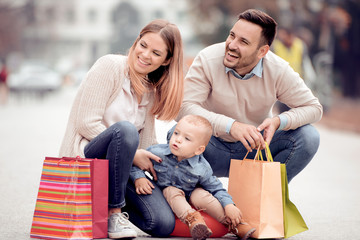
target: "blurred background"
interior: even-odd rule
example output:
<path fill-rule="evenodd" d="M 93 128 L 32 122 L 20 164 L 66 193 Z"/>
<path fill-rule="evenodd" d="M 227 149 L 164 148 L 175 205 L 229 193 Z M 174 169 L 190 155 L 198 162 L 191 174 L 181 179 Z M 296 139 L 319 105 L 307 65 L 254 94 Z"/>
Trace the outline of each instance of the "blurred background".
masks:
<path fill-rule="evenodd" d="M 151 1 L 135 0 L 64 0 L 60 1 L 44 0 L 0 0 L 0 64 L 1 68 L 0 103 L 4 105 L 11 101 L 31 95 L 42 98 L 66 86 L 77 87 L 88 70 L 97 58 L 107 53 L 120 53 L 125 54 L 144 25 L 155 18 L 164 18 L 178 25 L 181 31 L 185 48 L 186 64 L 190 65 L 193 58 L 205 46 L 225 40 L 239 13 L 249 8 L 261 9 L 275 18 L 279 25 L 277 38 L 272 47 L 273 51 L 288 61 L 302 76 L 308 85 L 324 106 L 325 114 L 324 123 L 333 126 L 337 125 L 331 118 L 352 123 L 340 127 L 360 131 L 357 123 L 360 119 L 358 106 L 360 94 L 360 72 L 357 68 L 360 56 L 360 0 L 190 0 L 155 0 Z M 351 119 L 344 119 L 345 112 L 340 111 L 348 108 L 353 113 Z"/>
<path fill-rule="evenodd" d="M 360 0 L 150 0 L 0 0 L 0 217 L 0 239 L 28 239 L 44 156 L 57 156 L 75 94 L 80 83 L 97 58 L 109 53 L 125 54 L 142 28 L 150 21 L 157 18 L 164 18 L 177 25 L 182 33 L 186 60 L 188 67 L 199 51 L 208 45 L 225 40 L 239 13 L 249 8 L 257 8 L 270 14 L 279 24 L 278 33 L 271 49 L 290 63 L 320 100 L 324 107 L 323 119 L 315 124 L 321 135 L 321 144 L 318 152 L 308 168 L 291 183 L 292 199 L 302 213 L 310 228 L 309 232 L 290 238 L 296 240 L 321 239 L 360 239 L 358 230 L 360 206 L 360 192 L 357 184 L 360 180 L 360 163 L 357 158 L 360 141 L 360 30 Z M 167 130 L 174 125 L 157 121 L 158 142 L 165 143 Z M 285 107 L 279 105 L 280 112 Z"/>

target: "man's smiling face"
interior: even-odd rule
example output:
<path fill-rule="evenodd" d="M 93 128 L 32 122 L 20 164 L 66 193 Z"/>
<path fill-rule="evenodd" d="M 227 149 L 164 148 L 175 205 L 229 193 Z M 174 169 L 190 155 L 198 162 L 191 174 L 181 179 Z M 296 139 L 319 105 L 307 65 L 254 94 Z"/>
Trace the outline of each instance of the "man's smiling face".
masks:
<path fill-rule="evenodd" d="M 234 69 L 238 73 L 243 76 L 251 71 L 262 57 L 266 54 L 267 50 L 266 45 L 260 46 L 262 28 L 260 26 L 242 19 L 238 20 L 230 31 L 228 38 L 226 40 L 225 56 L 223 62 L 226 67 Z"/>

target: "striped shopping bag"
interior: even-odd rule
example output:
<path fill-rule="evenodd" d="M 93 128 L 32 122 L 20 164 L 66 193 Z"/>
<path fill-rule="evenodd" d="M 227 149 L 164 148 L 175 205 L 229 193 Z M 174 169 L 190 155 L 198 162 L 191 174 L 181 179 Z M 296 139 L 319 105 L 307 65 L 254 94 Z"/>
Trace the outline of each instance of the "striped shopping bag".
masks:
<path fill-rule="evenodd" d="M 78 159 L 67 160 L 52 158 L 46 158 L 44 162 L 37 199 L 33 219 L 30 236 L 33 238 L 48 239 L 92 239 L 92 207 L 91 184 L 91 162 Z"/>

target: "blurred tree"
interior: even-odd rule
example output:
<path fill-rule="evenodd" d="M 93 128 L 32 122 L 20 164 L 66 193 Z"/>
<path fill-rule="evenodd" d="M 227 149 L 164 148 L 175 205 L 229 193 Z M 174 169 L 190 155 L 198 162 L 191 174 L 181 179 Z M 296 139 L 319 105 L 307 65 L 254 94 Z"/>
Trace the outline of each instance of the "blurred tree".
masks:
<path fill-rule="evenodd" d="M 130 48 L 137 36 L 139 31 L 140 26 L 139 13 L 137 9 L 130 3 L 126 2 L 120 2 L 118 6 L 114 9 L 112 19 L 113 19 L 114 33 L 114 37 L 111 46 L 111 51 L 119 53 L 126 54 L 128 49 Z"/>
<path fill-rule="evenodd" d="M 360 98 L 360 73 L 357 68 L 360 64 L 360 49 L 359 45 L 360 37 L 360 1 L 356 0 L 343 0 L 340 6 L 334 7 L 333 14 L 331 19 L 335 30 L 334 59 L 334 69 L 337 77 L 336 79 L 341 86 L 343 95 L 347 97 L 356 98 Z"/>
<path fill-rule="evenodd" d="M 263 10 L 274 17 L 276 17 L 278 11 L 277 4 L 277 0 L 254 0 L 252 1 L 242 0 L 188 0 L 191 9 L 190 14 L 194 23 L 193 26 L 200 42 L 205 45 L 209 45 L 215 43 L 225 41 L 233 24 L 236 22 L 238 14 L 250 8 L 255 8 Z"/>

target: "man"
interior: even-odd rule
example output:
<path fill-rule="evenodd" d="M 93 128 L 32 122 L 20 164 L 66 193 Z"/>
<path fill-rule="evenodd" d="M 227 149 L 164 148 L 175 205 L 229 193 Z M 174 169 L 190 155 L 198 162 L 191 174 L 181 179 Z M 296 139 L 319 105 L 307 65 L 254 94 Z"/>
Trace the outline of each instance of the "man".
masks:
<path fill-rule="evenodd" d="M 185 90 L 183 104 L 177 119 L 189 114 L 195 114 L 204 116 L 213 124 L 213 135 L 204 153 L 204 157 L 208 160 L 212 167 L 217 177 L 228 176 L 231 159 L 243 159 L 247 151 L 250 151 L 249 157 L 253 157 L 258 146 L 265 147 L 265 141 L 269 144 L 275 161 L 286 163 L 289 182 L 296 175 L 311 161 L 319 146 L 319 135 L 316 129 L 310 124 L 320 120 L 322 115 L 322 106 L 298 74 L 290 67 L 288 63 L 269 50 L 275 35 L 277 23 L 265 13 L 254 9 L 250 9 L 240 14 L 238 20 L 230 31 L 226 42 L 215 44 L 204 49 L 197 55 L 192 64 L 185 79 Z M 276 116 L 272 115 L 273 106 L 277 100 L 287 104 L 291 109 Z"/>

